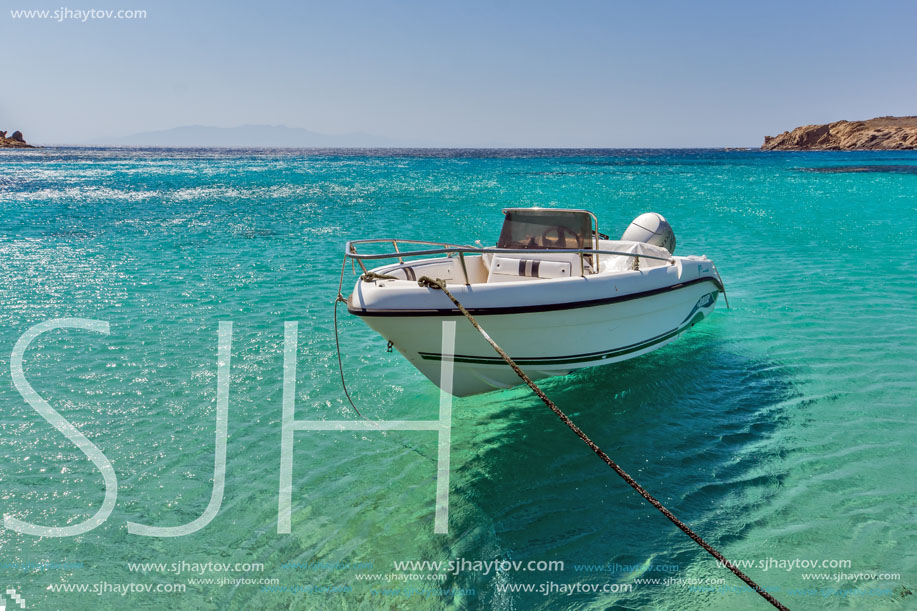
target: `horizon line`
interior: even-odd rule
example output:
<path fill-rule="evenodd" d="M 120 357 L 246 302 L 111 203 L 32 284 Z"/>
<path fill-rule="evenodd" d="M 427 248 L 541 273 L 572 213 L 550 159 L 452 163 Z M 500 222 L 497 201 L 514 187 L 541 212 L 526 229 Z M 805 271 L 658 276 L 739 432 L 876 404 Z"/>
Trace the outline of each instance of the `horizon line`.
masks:
<path fill-rule="evenodd" d="M 145 149 L 197 150 L 204 149 L 243 150 L 259 149 L 268 150 L 569 150 L 701 150 L 761 150 L 761 146 L 581 146 L 550 146 L 546 145 L 530 146 L 519 145 L 507 146 L 479 145 L 445 146 L 432 146 L 428 145 L 406 146 L 306 146 L 234 145 L 230 146 L 216 145 L 188 145 L 180 146 L 158 145 L 91 144 L 53 143 L 51 144 L 31 144 L 35 148 L 80 148 Z M 12 148 L 8 150 L 30 150 L 23 148 Z"/>

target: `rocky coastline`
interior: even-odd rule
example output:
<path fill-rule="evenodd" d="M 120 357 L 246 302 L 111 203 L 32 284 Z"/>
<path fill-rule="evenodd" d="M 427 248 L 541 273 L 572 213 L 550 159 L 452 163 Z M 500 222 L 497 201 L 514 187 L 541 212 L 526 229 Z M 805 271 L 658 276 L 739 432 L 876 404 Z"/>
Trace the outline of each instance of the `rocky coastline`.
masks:
<path fill-rule="evenodd" d="M 36 148 L 33 146 L 28 144 L 25 140 L 21 132 L 18 130 L 7 136 L 8 132 L 0 130 L 0 148 Z"/>
<path fill-rule="evenodd" d="M 801 126 L 776 136 L 766 136 L 761 149 L 767 151 L 795 150 L 799 151 L 818 150 L 833 150 L 837 151 L 858 150 L 917 150 L 917 116 L 895 117 L 886 116 L 862 121 L 839 121 L 826 124 Z"/>

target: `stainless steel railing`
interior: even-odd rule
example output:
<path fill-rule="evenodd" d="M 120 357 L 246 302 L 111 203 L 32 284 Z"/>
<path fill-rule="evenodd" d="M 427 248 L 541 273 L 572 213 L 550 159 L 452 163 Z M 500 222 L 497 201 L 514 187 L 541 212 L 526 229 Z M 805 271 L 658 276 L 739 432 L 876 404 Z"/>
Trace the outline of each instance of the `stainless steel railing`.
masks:
<path fill-rule="evenodd" d="M 598 264 L 598 255 L 634 257 L 659 260 L 674 264 L 674 258 L 624 252 L 583 248 L 575 249 L 513 249 L 490 247 L 479 247 L 441 242 L 388 238 L 347 241 L 345 245 L 345 257 L 355 260 L 360 266 L 364 273 L 368 271 L 364 264 L 364 260 L 379 260 L 397 258 L 403 265 L 405 257 L 440 255 L 452 256 L 458 255 L 467 281 L 464 257 L 467 254 L 531 254 L 543 253 L 547 254 L 570 253 L 580 254 L 581 275 L 585 276 L 584 256 L 589 255 L 596 255 L 596 268 Z M 383 253 L 357 253 L 357 245 L 377 244 L 380 243 L 391 243 L 394 251 Z M 399 248 L 399 244 L 406 244 L 435 246 L 438 248 L 406 251 Z"/>

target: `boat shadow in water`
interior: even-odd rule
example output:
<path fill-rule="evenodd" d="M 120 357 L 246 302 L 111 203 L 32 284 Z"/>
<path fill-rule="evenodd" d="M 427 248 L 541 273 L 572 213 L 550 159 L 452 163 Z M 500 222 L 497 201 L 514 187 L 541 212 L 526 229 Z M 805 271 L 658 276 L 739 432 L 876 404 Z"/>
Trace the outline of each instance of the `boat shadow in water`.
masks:
<path fill-rule="evenodd" d="M 788 418 L 784 408 L 797 395 L 787 370 L 775 362 L 750 358 L 724 347 L 716 335 L 703 335 L 630 361 L 542 381 L 541 387 L 563 411 L 615 461 L 654 496 L 717 548 L 744 536 L 782 484 L 780 430 Z M 519 560 L 562 560 L 566 567 L 563 573 L 513 573 L 509 581 L 630 583 L 634 577 L 660 578 L 682 576 L 688 564 L 708 556 L 613 472 L 525 387 L 465 400 L 456 406 L 455 453 L 470 459 L 458 462 L 454 493 L 458 505 L 471 501 L 476 509 L 467 518 L 479 521 L 483 510 L 493 523 L 484 530 L 480 524 L 464 524 L 459 506 L 453 518 L 453 532 L 464 532 L 453 555 L 474 556 L 472 550 L 488 549 Z M 646 606 L 664 595 L 665 586 L 641 586 L 628 594 L 610 596 L 608 603 Z M 485 579 L 474 584 L 497 607 L 509 603 Z M 512 602 L 537 607 L 547 604 L 544 595 L 512 594 Z M 596 601 L 593 594 L 571 596 L 570 604 Z"/>

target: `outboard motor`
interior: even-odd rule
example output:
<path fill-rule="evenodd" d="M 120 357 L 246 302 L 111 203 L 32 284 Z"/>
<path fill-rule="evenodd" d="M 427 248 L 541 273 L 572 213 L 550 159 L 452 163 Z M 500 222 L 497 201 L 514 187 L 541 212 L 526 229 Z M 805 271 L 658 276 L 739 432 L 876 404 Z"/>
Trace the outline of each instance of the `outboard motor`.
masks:
<path fill-rule="evenodd" d="M 642 214 L 632 222 L 621 236 L 621 240 L 642 242 L 665 248 L 669 253 L 674 254 L 676 240 L 674 232 L 669 224 L 661 214 L 651 212 Z"/>

